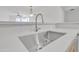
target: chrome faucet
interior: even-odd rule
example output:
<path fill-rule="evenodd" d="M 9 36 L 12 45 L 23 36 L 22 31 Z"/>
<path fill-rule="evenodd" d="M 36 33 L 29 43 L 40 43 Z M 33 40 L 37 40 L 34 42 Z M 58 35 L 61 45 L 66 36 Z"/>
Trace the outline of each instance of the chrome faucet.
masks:
<path fill-rule="evenodd" d="M 35 21 L 35 31 L 37 32 L 39 30 L 38 26 L 38 22 L 37 19 L 38 21 L 38 16 L 41 16 L 42 24 L 44 23 L 43 16 L 43 14 L 42 13 L 38 13 L 36 16 Z"/>

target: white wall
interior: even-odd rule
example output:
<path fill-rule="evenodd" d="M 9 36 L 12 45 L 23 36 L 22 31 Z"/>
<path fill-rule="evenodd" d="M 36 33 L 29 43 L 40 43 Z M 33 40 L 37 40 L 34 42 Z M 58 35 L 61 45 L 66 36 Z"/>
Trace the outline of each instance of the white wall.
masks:
<path fill-rule="evenodd" d="M 39 12 L 43 13 L 45 22 L 52 23 L 59 22 L 63 22 L 64 20 L 64 14 L 62 8 L 59 6 L 43 6 L 41 7 L 34 7 L 34 11 L 35 13 L 39 13 Z"/>

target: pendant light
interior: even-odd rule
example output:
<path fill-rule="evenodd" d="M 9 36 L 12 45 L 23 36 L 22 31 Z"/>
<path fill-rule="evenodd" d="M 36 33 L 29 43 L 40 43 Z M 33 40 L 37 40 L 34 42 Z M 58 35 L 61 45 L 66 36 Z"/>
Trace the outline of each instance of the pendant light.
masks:
<path fill-rule="evenodd" d="M 32 6 L 28 6 L 30 7 L 30 17 L 33 17 L 34 16 L 33 11 L 33 7 Z"/>

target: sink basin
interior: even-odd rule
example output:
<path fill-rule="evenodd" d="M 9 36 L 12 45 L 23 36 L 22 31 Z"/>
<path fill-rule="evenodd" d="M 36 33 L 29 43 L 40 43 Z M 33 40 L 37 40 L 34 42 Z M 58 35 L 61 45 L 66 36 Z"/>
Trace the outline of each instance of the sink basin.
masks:
<path fill-rule="evenodd" d="M 50 43 L 56 40 L 66 34 L 64 33 L 55 32 L 51 31 L 47 31 L 47 32 L 38 33 L 38 39 L 41 46 L 45 46 Z"/>
<path fill-rule="evenodd" d="M 36 50 L 38 46 L 36 40 L 35 41 L 36 37 L 35 34 L 30 35 L 20 36 L 19 38 L 24 45 L 30 53 L 31 52 L 38 51 Z"/>
<path fill-rule="evenodd" d="M 47 31 L 45 32 L 39 32 L 34 34 L 21 36 L 19 38 L 24 45 L 28 50 L 28 51 L 33 52 L 35 52 L 43 48 L 45 47 L 43 46 L 45 46 L 52 42 L 56 40 L 66 34 L 64 33 L 60 33 L 51 31 Z M 39 48 L 37 47 L 40 46 Z"/>

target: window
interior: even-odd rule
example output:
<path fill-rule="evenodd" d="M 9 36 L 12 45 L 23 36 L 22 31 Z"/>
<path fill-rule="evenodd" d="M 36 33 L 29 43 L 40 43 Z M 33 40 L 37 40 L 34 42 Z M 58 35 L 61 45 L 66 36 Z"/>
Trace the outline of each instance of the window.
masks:
<path fill-rule="evenodd" d="M 16 18 L 16 22 L 29 22 L 29 17 L 25 16 L 21 16 L 19 14 Z"/>

